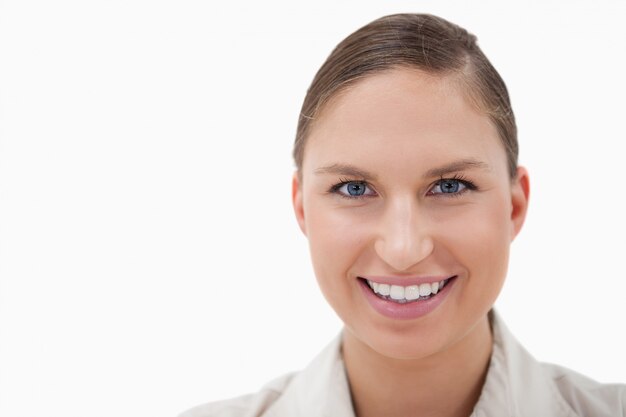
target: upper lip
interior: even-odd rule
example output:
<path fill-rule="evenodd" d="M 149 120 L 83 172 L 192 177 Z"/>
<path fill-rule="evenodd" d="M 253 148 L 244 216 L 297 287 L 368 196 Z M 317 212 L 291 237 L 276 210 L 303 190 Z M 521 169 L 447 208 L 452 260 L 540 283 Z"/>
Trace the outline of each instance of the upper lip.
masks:
<path fill-rule="evenodd" d="M 457 275 L 436 275 L 404 276 L 380 276 L 368 275 L 366 276 L 359 276 L 359 278 L 382 284 L 395 285 L 402 286 L 419 285 L 423 283 L 430 283 L 437 282 L 455 277 Z"/>

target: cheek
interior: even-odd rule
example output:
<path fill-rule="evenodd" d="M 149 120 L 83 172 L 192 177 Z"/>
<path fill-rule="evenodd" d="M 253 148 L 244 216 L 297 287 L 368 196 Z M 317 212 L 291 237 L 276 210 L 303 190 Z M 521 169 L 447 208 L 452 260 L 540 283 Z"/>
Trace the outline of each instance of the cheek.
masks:
<path fill-rule="evenodd" d="M 501 196 L 495 195 L 491 200 L 472 207 L 448 225 L 446 234 L 442 239 L 458 261 L 466 267 L 469 273 L 468 278 L 469 290 L 479 292 L 485 297 L 494 298 L 499 292 L 506 274 L 508 263 L 510 243 L 510 217 L 506 199 Z"/>
<path fill-rule="evenodd" d="M 369 227 L 364 216 L 360 215 L 357 210 L 348 210 L 335 207 L 327 202 L 313 202 L 305 208 L 307 233 L 313 266 L 318 280 L 324 292 L 329 288 L 338 288 L 346 284 L 346 276 L 350 268 L 363 251 L 366 244 Z"/>

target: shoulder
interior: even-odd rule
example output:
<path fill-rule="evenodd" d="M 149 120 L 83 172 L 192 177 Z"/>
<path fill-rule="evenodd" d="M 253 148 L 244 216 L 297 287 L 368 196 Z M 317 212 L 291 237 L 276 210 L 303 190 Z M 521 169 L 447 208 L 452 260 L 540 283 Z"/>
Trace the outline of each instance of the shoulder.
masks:
<path fill-rule="evenodd" d="M 570 417 L 626 417 L 626 385 L 618 384 L 603 384 L 581 374 L 561 366 L 537 361 L 518 345 L 509 347 L 504 351 L 500 349 L 492 355 L 492 361 L 474 416 L 500 415 L 513 416 Z"/>
<path fill-rule="evenodd" d="M 492 311 L 490 315 L 494 340 L 491 362 L 479 404 L 484 410 L 492 411 L 497 409 L 498 413 L 485 413 L 476 415 L 540 415 L 544 417 L 580 417 L 584 416 L 603 417 L 626 417 L 626 385 L 618 384 L 603 384 L 581 374 L 561 366 L 537 361 L 513 336 L 496 313 Z"/>
<path fill-rule="evenodd" d="M 543 363 L 541 365 L 546 374 L 554 383 L 563 399 L 580 415 L 607 416 L 626 416 L 626 385 L 622 384 L 607 384 L 601 383 L 570 369 L 558 365 Z"/>
<path fill-rule="evenodd" d="M 267 384 L 257 392 L 229 399 L 207 403 L 195 407 L 182 413 L 177 417 L 258 417 L 263 415 L 282 394 L 296 373 L 291 373 L 275 379 Z"/>
<path fill-rule="evenodd" d="M 196 407 L 178 416 L 181 417 L 312 417 L 316 416 L 353 417 L 350 392 L 340 351 L 341 343 L 341 333 L 324 349 L 302 371 L 291 373 L 276 379 L 267 384 L 259 392 L 227 400 L 210 403 Z"/>

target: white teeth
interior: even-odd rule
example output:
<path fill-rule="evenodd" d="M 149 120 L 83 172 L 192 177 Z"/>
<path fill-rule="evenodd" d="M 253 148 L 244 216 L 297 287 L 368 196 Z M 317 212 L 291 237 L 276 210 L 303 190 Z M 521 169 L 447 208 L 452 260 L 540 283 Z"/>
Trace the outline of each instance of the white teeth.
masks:
<path fill-rule="evenodd" d="M 405 298 L 408 300 L 414 300 L 418 299 L 420 295 L 419 292 L 419 286 L 416 285 L 412 285 L 405 288 Z"/>
<path fill-rule="evenodd" d="M 390 288 L 390 297 L 395 300 L 400 300 L 405 298 L 405 288 L 401 286 L 393 285 Z"/>
<path fill-rule="evenodd" d="M 424 283 L 417 285 L 403 286 L 378 283 L 373 281 L 367 280 L 367 282 L 371 289 L 377 294 L 392 300 L 402 302 L 418 300 L 421 296 L 424 300 L 428 298 L 432 295 L 436 295 L 443 287 L 448 280 L 443 280 L 438 282 Z"/>
<path fill-rule="evenodd" d="M 368 285 L 375 291 L 373 292 L 378 292 L 378 288 L 379 284 L 375 282 L 367 280 Z"/>
<path fill-rule="evenodd" d="M 427 296 L 431 294 L 431 284 L 429 283 L 424 283 L 419 285 L 420 296 Z"/>
<path fill-rule="evenodd" d="M 384 296 L 388 296 L 390 293 L 390 286 L 387 284 L 379 284 L 377 293 Z"/>

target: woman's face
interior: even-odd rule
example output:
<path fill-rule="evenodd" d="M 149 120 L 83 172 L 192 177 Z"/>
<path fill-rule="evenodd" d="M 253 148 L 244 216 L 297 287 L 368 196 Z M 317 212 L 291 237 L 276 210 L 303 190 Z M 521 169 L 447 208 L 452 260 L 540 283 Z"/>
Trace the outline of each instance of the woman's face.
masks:
<path fill-rule="evenodd" d="M 519 168 L 517 180 L 511 181 L 504 149 L 496 130 L 487 117 L 472 107 L 451 80 L 408 69 L 396 69 L 364 79 L 334 97 L 315 121 L 307 142 L 300 177 L 294 175 L 293 200 L 298 223 L 309 241 L 314 270 L 323 294 L 355 338 L 386 356 L 401 358 L 423 357 L 444 350 L 462 339 L 482 320 L 495 301 L 506 275 L 510 243 L 521 228 L 525 214 L 528 194 L 528 179 L 525 169 Z"/>

